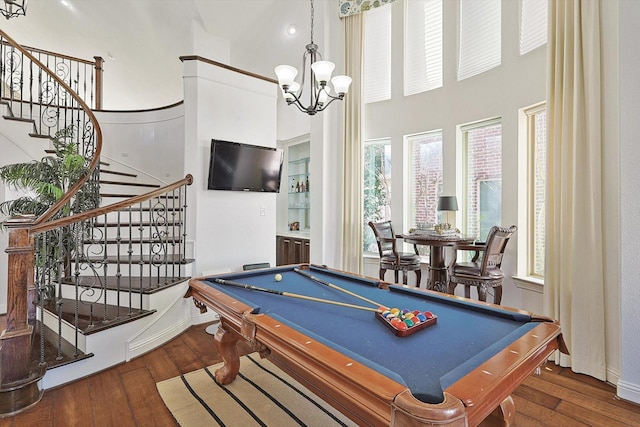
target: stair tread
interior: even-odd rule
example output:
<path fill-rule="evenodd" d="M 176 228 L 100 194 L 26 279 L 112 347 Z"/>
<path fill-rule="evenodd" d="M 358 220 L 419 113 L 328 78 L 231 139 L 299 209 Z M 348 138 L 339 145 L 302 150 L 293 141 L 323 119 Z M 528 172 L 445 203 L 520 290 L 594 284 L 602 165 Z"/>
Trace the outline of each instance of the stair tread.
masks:
<path fill-rule="evenodd" d="M 91 304 L 77 304 L 78 312 L 78 329 L 85 335 L 89 335 L 107 329 L 137 320 L 152 314 L 157 310 L 146 310 L 115 306 L 98 304 L 100 309 L 96 309 L 94 304 L 93 311 Z M 62 298 L 60 301 L 62 312 L 61 318 L 73 325 L 75 322 L 76 315 L 75 311 L 76 305 L 75 300 Z M 57 315 L 58 311 L 57 305 L 55 301 L 50 301 L 45 304 L 45 309 L 50 312 Z M 103 309 L 106 309 L 106 316 Z"/>
<path fill-rule="evenodd" d="M 33 119 L 20 117 L 16 116 L 7 115 L 3 115 L 3 118 L 9 120 L 24 122 L 32 122 L 33 124 L 34 120 Z"/>
<path fill-rule="evenodd" d="M 140 211 L 144 212 L 148 212 L 152 210 L 155 211 L 182 211 L 184 207 L 180 206 L 155 206 L 151 208 L 147 206 L 143 206 L 142 209 L 138 206 L 131 206 L 131 211 L 135 213 Z M 112 213 L 118 213 L 116 212 L 128 213 L 130 209 L 125 208 L 118 211 L 109 212 Z"/>
<path fill-rule="evenodd" d="M 170 236 L 165 236 L 161 238 L 154 238 L 144 237 L 142 238 L 136 237 L 129 239 L 123 236 L 120 240 L 113 238 L 99 241 L 85 240 L 84 243 L 88 245 L 100 245 L 109 244 L 113 245 L 118 244 L 137 244 L 162 243 L 166 243 L 179 244 L 180 237 L 173 238 Z"/>
<path fill-rule="evenodd" d="M 99 183 L 101 184 L 116 185 L 131 186 L 144 187 L 155 188 L 159 188 L 162 186 L 159 184 L 142 183 L 130 182 L 122 181 L 104 180 L 100 180 Z"/>
<path fill-rule="evenodd" d="M 129 259 L 128 255 L 121 255 L 119 259 L 117 256 L 107 256 L 106 258 L 98 256 L 94 257 L 88 257 L 88 262 L 96 262 L 96 263 L 105 261 L 109 264 L 116 263 L 127 264 L 129 263 Z M 186 258 L 176 255 L 167 255 L 166 259 L 162 258 L 163 264 L 186 264 L 191 263 L 195 260 Z M 136 264 L 140 263 L 147 264 L 151 263 L 153 257 L 149 255 L 133 255 L 131 258 L 131 263 Z"/>
<path fill-rule="evenodd" d="M 170 287 L 189 279 L 189 276 L 181 277 L 171 277 L 125 276 L 118 277 L 116 276 L 104 276 L 99 279 L 106 289 L 111 290 L 128 291 L 131 287 L 131 291 L 137 293 L 151 294 Z M 62 284 L 71 285 L 75 283 L 73 278 L 66 278 L 62 279 Z M 89 276 L 79 276 L 80 280 L 84 277 Z"/>
<path fill-rule="evenodd" d="M 132 228 L 136 228 L 140 226 L 146 227 L 155 226 L 162 227 L 166 226 L 169 227 L 174 226 L 178 227 L 183 224 L 180 222 L 169 222 L 161 224 L 154 223 L 147 221 L 143 221 L 142 223 L 138 222 L 132 222 Z M 106 224 L 103 222 L 94 222 L 94 227 L 117 227 L 119 224 L 121 228 L 128 228 L 128 224 L 124 224 L 115 222 L 107 222 Z"/>
<path fill-rule="evenodd" d="M 31 354 L 32 358 L 31 362 L 31 366 L 38 366 L 40 359 L 40 341 L 41 331 L 44 331 L 44 360 L 47 365 L 47 369 L 51 369 L 89 358 L 93 356 L 93 353 L 86 354 L 78 349 L 71 343 L 62 338 L 60 343 L 61 351 L 59 356 L 57 343 L 58 335 L 51 329 L 39 321 L 34 321 L 33 326 L 32 347 Z"/>
<path fill-rule="evenodd" d="M 101 168 L 100 173 L 112 174 L 115 175 L 133 177 L 137 177 L 137 175 L 132 173 L 116 171 L 102 169 Z"/>
<path fill-rule="evenodd" d="M 140 194 L 133 194 L 113 193 L 100 193 L 100 197 L 104 197 L 123 198 L 132 198 L 137 196 Z M 179 197 L 177 196 L 172 196 L 168 195 L 164 194 L 166 195 L 162 195 L 155 197 L 158 199 L 176 199 Z"/>

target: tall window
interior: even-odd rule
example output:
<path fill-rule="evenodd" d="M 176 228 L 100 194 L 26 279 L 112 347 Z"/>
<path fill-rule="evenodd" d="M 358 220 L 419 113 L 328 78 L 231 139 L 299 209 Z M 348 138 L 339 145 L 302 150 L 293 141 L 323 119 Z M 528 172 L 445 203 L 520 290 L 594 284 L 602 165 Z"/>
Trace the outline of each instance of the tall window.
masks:
<path fill-rule="evenodd" d="M 462 80 L 489 70 L 501 64 L 501 0 L 460 0 L 460 24 L 458 74 L 458 80 Z"/>
<path fill-rule="evenodd" d="M 540 46 L 544 45 L 547 41 L 548 4 L 548 0 L 521 0 L 520 17 L 520 54 L 523 55 L 532 50 Z"/>
<path fill-rule="evenodd" d="M 528 200 L 528 213 L 529 223 L 527 240 L 528 244 L 528 275 L 540 278 L 544 278 L 545 234 L 545 189 L 547 142 L 546 137 L 546 105 L 544 104 L 525 111 L 527 118 L 528 154 L 529 159 L 528 178 L 529 195 Z"/>
<path fill-rule="evenodd" d="M 366 141 L 364 147 L 364 187 L 364 199 L 363 208 L 364 212 L 363 235 L 363 250 L 366 252 L 377 252 L 377 246 L 375 238 L 372 231 L 368 225 L 368 221 L 382 221 L 391 219 L 391 146 L 390 139 L 383 139 L 372 141 Z"/>
<path fill-rule="evenodd" d="M 442 135 L 441 130 L 409 136 L 405 139 L 408 143 L 409 161 L 409 225 L 419 227 L 437 223 L 437 200 L 442 190 L 443 170 Z"/>
<path fill-rule="evenodd" d="M 494 120 L 461 127 L 464 147 L 464 171 L 465 179 L 464 186 L 465 202 L 463 207 L 465 218 L 465 232 L 480 239 L 484 239 L 492 225 L 501 225 L 502 155 L 502 129 L 500 120 Z"/>
<path fill-rule="evenodd" d="M 367 11 L 364 15 L 364 44 L 363 95 L 364 103 L 369 103 L 391 99 L 391 14 L 392 7 L 380 7 Z"/>
<path fill-rule="evenodd" d="M 404 95 L 407 96 L 441 87 L 443 83 L 443 27 L 442 0 L 405 0 L 405 43 L 404 66 Z"/>

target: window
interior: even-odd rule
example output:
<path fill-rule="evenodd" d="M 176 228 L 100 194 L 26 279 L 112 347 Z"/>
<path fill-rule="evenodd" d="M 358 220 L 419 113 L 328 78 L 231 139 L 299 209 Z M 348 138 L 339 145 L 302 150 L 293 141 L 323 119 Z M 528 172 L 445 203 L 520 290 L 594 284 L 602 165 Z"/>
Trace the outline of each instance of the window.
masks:
<path fill-rule="evenodd" d="M 458 74 L 459 81 L 489 70 L 501 64 L 501 0 L 460 0 L 460 22 Z"/>
<path fill-rule="evenodd" d="M 408 209 L 409 214 L 408 223 L 410 227 L 426 228 L 439 222 L 437 208 L 438 198 L 442 191 L 443 173 L 443 167 L 442 130 L 408 136 L 405 138 L 409 156 L 408 163 L 409 177 L 408 184 L 409 188 Z M 420 245 L 418 249 L 421 255 L 429 255 L 429 246 Z"/>
<path fill-rule="evenodd" d="M 374 141 L 366 141 L 364 147 L 364 183 L 363 187 L 364 195 L 363 211 L 364 215 L 363 232 L 363 248 L 364 252 L 377 252 L 377 246 L 374 234 L 368 225 L 369 221 L 379 222 L 391 219 L 391 146 L 390 139 L 383 139 Z"/>
<path fill-rule="evenodd" d="M 527 118 L 527 135 L 529 164 L 528 171 L 528 220 L 529 224 L 527 238 L 527 264 L 528 276 L 544 278 L 545 236 L 545 201 L 546 153 L 547 149 L 546 132 L 546 105 L 544 104 L 525 111 Z"/>
<path fill-rule="evenodd" d="M 391 99 L 391 7 L 380 7 L 367 11 L 364 15 L 364 46 L 363 95 L 364 103 L 371 103 Z"/>
<path fill-rule="evenodd" d="M 443 83 L 443 29 L 442 0 L 407 0 L 405 4 L 405 43 L 404 66 L 404 95 L 407 96 L 441 87 Z"/>
<path fill-rule="evenodd" d="M 536 48 L 543 45 L 547 42 L 548 1 L 549 0 L 521 0 L 520 21 L 520 55 L 523 55 Z"/>
<path fill-rule="evenodd" d="M 443 172 L 442 131 L 436 131 L 405 137 L 408 144 L 409 160 L 409 226 L 420 226 L 437 223 L 437 201 L 442 189 Z"/>
<path fill-rule="evenodd" d="M 490 228 L 494 225 L 501 225 L 501 194 L 502 172 L 502 126 L 500 121 L 495 120 L 461 127 L 464 151 L 464 203 L 463 210 L 465 219 L 464 224 L 464 232 L 483 240 L 487 235 Z"/>

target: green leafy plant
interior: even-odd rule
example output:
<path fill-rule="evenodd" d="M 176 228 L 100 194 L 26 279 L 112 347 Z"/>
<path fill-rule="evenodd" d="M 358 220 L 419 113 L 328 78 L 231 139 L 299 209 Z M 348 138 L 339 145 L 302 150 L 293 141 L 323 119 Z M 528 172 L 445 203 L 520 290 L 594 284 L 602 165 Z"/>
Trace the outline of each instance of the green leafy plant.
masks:
<path fill-rule="evenodd" d="M 78 151 L 78 145 L 73 139 L 73 128 L 67 128 L 56 133 L 52 140 L 52 144 L 55 151 L 53 155 L 45 156 L 41 160 L 7 165 L 0 168 L 0 180 L 12 188 L 23 191 L 24 195 L 16 199 L 0 203 L 0 213 L 9 217 L 22 214 L 32 214 L 37 217 L 45 212 L 68 191 L 70 187 L 88 172 L 88 162 Z M 97 207 L 99 200 L 97 183 L 89 180 L 80 190 L 68 205 L 64 207 L 58 216 L 64 216 L 88 210 Z"/>
<path fill-rule="evenodd" d="M 89 172 L 87 160 L 79 152 L 77 142 L 73 140 L 73 128 L 68 128 L 56 133 L 52 139 L 53 155 L 48 155 L 37 161 L 7 165 L 0 168 L 0 179 L 9 186 L 24 193 L 21 197 L 0 203 L 0 213 L 8 217 L 19 215 L 32 214 L 38 217 L 44 213 L 59 200 L 75 183 Z M 82 229 L 73 225 L 52 230 L 36 237 L 35 247 L 36 253 L 36 268 L 40 271 L 38 275 L 43 283 L 41 295 L 46 299 L 55 297 L 55 285 L 52 281 L 59 277 L 69 277 L 71 261 L 81 248 L 76 246 L 85 238 L 76 231 Z M 89 179 L 76 194 L 53 218 L 58 218 L 86 211 L 97 207 L 99 203 L 99 185 L 96 179 Z"/>

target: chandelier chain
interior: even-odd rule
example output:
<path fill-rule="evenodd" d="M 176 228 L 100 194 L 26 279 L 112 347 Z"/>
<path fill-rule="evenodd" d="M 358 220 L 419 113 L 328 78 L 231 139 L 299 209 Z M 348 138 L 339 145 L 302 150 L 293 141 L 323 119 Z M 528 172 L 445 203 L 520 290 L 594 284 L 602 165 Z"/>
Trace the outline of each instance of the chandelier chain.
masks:
<path fill-rule="evenodd" d="M 311 37 L 311 44 L 314 44 L 314 4 L 313 0 L 311 0 L 311 33 L 310 31 Z"/>

